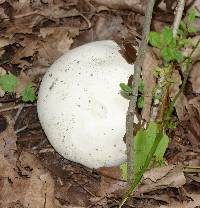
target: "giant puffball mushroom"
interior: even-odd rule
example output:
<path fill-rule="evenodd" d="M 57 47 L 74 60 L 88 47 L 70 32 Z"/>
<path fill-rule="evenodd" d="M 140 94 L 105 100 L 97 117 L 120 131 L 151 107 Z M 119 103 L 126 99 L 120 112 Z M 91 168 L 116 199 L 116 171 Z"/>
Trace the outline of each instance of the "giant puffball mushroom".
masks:
<path fill-rule="evenodd" d="M 125 133 L 126 114 L 128 106 L 128 100 L 120 95 L 119 83 L 123 82 L 126 83 L 129 77 L 133 72 L 134 65 L 128 64 L 119 52 L 120 48 L 114 41 L 107 40 L 93 42 L 76 48 L 68 52 L 61 57 L 49 68 L 42 81 L 39 92 L 37 106 L 39 118 L 42 126 L 50 142 L 57 152 L 67 159 L 84 165 L 90 168 L 109 167 L 119 165 L 126 160 L 126 146 L 123 140 Z"/>

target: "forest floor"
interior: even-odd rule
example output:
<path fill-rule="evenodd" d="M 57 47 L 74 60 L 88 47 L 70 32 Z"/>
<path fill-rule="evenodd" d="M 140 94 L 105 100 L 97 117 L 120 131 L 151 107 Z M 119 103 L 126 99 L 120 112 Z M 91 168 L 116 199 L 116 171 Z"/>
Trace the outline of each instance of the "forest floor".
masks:
<path fill-rule="evenodd" d="M 52 148 L 43 131 L 37 116 L 36 103 L 26 103 L 22 102 L 20 95 L 23 88 L 30 82 L 34 83 L 34 87 L 38 90 L 42 77 L 50 65 L 59 57 L 70 49 L 95 40 L 116 39 L 131 40 L 135 38 L 140 39 L 143 25 L 145 8 L 147 0 L 54 0 L 30 0 L 24 1 L 0 0 L 0 51 L 1 55 L 0 68 L 0 74 L 11 73 L 17 76 L 20 81 L 15 93 L 5 93 L 0 87 L 0 208 L 60 208 L 77 207 L 99 208 L 116 207 L 124 192 L 125 182 L 120 179 L 118 167 L 96 170 L 92 170 L 63 158 Z M 200 54 L 193 66 L 184 94 L 180 98 L 176 106 L 176 112 L 173 116 L 173 120 L 178 124 L 175 131 L 171 133 L 171 140 L 165 156 L 167 166 L 160 169 L 148 172 L 138 190 L 128 201 L 124 207 L 146 208 L 151 207 L 174 208 L 191 208 L 200 207 L 200 173 L 183 172 L 181 165 L 200 167 Z M 155 6 L 152 22 L 151 30 L 159 31 L 165 26 L 171 26 L 174 18 L 174 1 L 166 0 Z M 147 69 L 159 63 L 159 56 L 149 47 L 143 68 L 143 77 L 147 86 L 153 86 L 154 81 Z M 194 23 L 197 30 L 192 39 L 200 35 L 200 0 L 188 1 L 183 15 L 192 7 L 196 9 L 198 16 Z M 146 103 L 145 109 L 142 113 L 143 118 L 148 118 L 149 107 Z M 177 78 L 181 81 L 181 76 L 177 73 Z"/>

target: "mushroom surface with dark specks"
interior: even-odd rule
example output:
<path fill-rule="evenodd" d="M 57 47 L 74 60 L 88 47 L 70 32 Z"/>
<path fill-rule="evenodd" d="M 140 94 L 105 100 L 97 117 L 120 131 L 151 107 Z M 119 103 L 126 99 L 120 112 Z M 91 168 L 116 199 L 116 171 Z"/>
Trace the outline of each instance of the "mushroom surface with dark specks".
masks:
<path fill-rule="evenodd" d="M 57 152 L 67 159 L 84 165 L 90 168 L 109 167 L 119 165 L 126 160 L 126 146 L 123 140 L 125 129 L 126 114 L 128 106 L 128 100 L 123 98 L 119 93 L 120 89 L 118 85 L 122 82 L 127 83 L 129 77 L 133 71 L 134 65 L 128 64 L 119 52 L 120 48 L 114 41 L 107 40 L 89 43 L 74 49 L 66 53 L 53 64 L 45 75 L 42 81 L 39 92 L 37 105 L 39 118 L 42 126 L 50 142 Z"/>

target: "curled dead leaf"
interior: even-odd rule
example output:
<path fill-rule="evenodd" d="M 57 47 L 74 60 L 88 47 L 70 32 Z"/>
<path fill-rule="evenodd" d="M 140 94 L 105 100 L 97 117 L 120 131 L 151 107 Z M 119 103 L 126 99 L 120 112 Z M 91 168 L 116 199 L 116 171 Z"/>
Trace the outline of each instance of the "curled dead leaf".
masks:
<path fill-rule="evenodd" d="M 192 84 L 193 91 L 196 93 L 200 93 L 200 62 L 198 62 L 194 64 L 192 70 L 190 74 L 190 78 L 189 79 Z"/>
<path fill-rule="evenodd" d="M 144 107 L 142 111 L 142 118 L 146 120 L 147 121 L 149 121 L 151 108 L 153 94 L 153 90 L 155 86 L 156 82 L 155 78 L 153 74 L 153 71 L 158 64 L 158 61 L 154 55 L 151 49 L 148 49 L 145 55 L 145 59 L 142 68 L 142 75 L 144 83 L 144 98 L 145 96 L 144 103 Z"/>
<path fill-rule="evenodd" d="M 183 168 L 180 166 L 169 165 L 169 166 L 162 167 L 158 168 L 154 168 L 149 171 L 147 171 L 144 175 L 142 183 L 139 187 L 136 193 L 145 193 L 156 190 L 163 189 L 169 187 L 174 187 L 178 188 L 185 184 L 186 183 L 186 179 L 183 172 Z"/>

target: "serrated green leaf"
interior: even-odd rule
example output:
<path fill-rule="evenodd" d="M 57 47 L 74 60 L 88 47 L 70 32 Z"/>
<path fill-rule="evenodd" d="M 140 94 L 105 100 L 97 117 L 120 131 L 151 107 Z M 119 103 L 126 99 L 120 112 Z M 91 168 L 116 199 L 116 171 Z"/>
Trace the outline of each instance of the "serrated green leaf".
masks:
<path fill-rule="evenodd" d="M 175 45 L 175 41 L 173 37 L 172 29 L 168 27 L 165 27 L 162 31 L 163 45 L 168 45 L 166 46 L 174 47 Z"/>
<path fill-rule="evenodd" d="M 177 61 L 179 64 L 182 60 L 183 61 L 184 58 L 182 53 L 179 51 L 175 49 L 173 51 L 173 59 Z"/>
<path fill-rule="evenodd" d="M 32 85 L 33 84 L 29 84 L 22 92 L 21 94 L 22 98 L 22 101 L 27 102 L 34 102 L 37 98 L 35 94 L 35 91 Z"/>
<path fill-rule="evenodd" d="M 120 166 L 121 173 L 122 179 L 127 181 L 128 175 L 127 167 L 127 163 L 122 163 Z"/>
<path fill-rule="evenodd" d="M 154 47 L 159 48 L 161 48 L 162 47 L 161 42 L 161 35 L 159 33 L 152 31 L 154 32 L 150 32 L 149 39 L 150 44 Z"/>
<path fill-rule="evenodd" d="M 125 92 L 126 93 L 131 94 L 132 92 L 132 88 L 128 85 L 124 83 L 120 83 L 120 86 L 121 90 Z"/>
<path fill-rule="evenodd" d="M 7 74 L 0 76 L 0 85 L 5 92 L 9 92 L 10 93 L 15 92 L 15 89 L 18 83 L 18 81 L 16 77 L 17 76 L 15 76 L 12 74 Z"/>
<path fill-rule="evenodd" d="M 146 130 L 142 129 L 138 131 L 134 139 L 134 174 L 136 178 L 138 174 L 138 173 L 141 169 L 141 168 L 144 164 L 155 140 L 156 136 L 157 128 L 157 124 L 154 122 L 150 122 L 147 129 Z M 164 135 L 159 144 L 154 155 L 157 158 L 162 159 L 168 145 L 169 139 L 167 136 L 168 135 Z"/>
<path fill-rule="evenodd" d="M 189 33 L 193 33 L 197 32 L 197 29 L 195 27 L 191 26 L 189 28 L 188 26 L 188 31 Z"/>
<path fill-rule="evenodd" d="M 191 11 L 190 9 L 188 16 L 187 15 L 187 20 L 190 22 L 194 21 L 196 17 L 196 12 L 193 8 Z"/>
<path fill-rule="evenodd" d="M 164 47 L 163 49 L 162 47 L 161 54 L 163 58 L 166 62 L 169 62 L 173 60 L 173 53 L 172 49 L 168 47 Z"/>
<path fill-rule="evenodd" d="M 138 88 L 138 90 L 140 93 L 144 93 L 144 81 L 142 81 L 144 80 L 140 81 Z"/>
<path fill-rule="evenodd" d="M 137 106 L 139 109 L 143 109 L 144 105 L 144 96 L 140 96 L 137 100 Z"/>
<path fill-rule="evenodd" d="M 162 49 L 161 52 L 163 58 L 166 62 L 175 61 L 179 62 L 179 63 L 183 60 L 183 56 L 181 52 L 174 48 L 172 48 L 166 47 Z"/>

